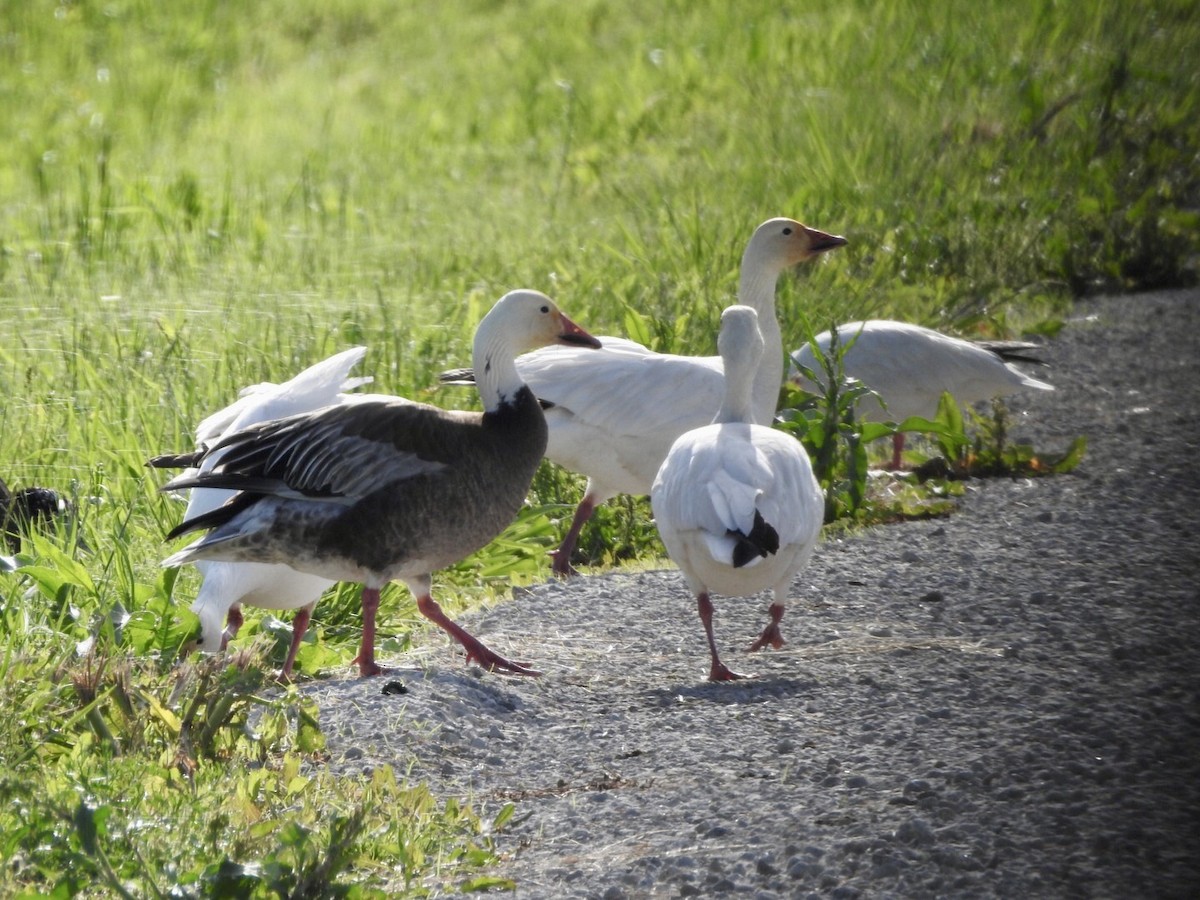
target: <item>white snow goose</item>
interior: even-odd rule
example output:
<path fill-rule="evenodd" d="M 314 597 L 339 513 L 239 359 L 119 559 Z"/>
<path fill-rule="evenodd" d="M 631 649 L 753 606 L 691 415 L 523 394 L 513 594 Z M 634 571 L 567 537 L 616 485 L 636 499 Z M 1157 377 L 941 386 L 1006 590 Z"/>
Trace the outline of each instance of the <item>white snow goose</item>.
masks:
<path fill-rule="evenodd" d="M 293 624 L 292 640 L 280 674 L 281 680 L 290 680 L 294 662 L 317 601 L 335 582 L 327 578 L 300 572 L 284 564 L 209 560 L 195 563 L 203 579 L 191 608 L 201 621 L 200 648 L 210 652 L 222 649 L 237 633 L 243 621 L 242 604 L 273 610 L 298 609 Z M 196 431 L 197 448 L 213 447 L 225 437 L 262 422 L 315 411 L 327 406 L 349 402 L 362 396 L 344 393 L 373 380 L 369 377 L 350 377 L 350 372 L 365 356 L 366 347 L 352 347 L 313 365 L 282 384 L 262 383 L 241 390 L 238 401 L 202 420 Z M 233 489 L 197 488 L 191 490 L 184 517 L 185 522 L 215 510 L 235 495 Z M 215 452 L 205 457 L 200 470 L 184 473 L 190 476 L 213 469 L 222 456 Z M 171 458 L 159 458 L 153 462 L 163 466 Z"/>
<path fill-rule="evenodd" d="M 883 405 L 869 397 L 860 402 L 859 413 L 867 419 L 901 422 L 914 415 L 934 419 L 942 392 L 948 392 L 963 406 L 1028 389 L 1054 390 L 1052 385 L 1028 376 L 1015 367 L 1012 362 L 1041 362 L 1027 354 L 1039 345 L 1014 341 L 974 342 L 952 337 L 925 327 L 892 320 L 867 320 L 837 325 L 839 343 L 846 348 L 843 358 L 844 372 L 874 390 Z M 790 377 L 806 390 L 817 392 L 820 387 L 799 374 L 797 366 L 805 366 L 820 377 L 822 370 L 816 363 L 811 346 L 806 344 L 791 354 L 794 367 Z M 891 468 L 900 469 L 905 434 L 894 435 Z M 832 338 L 830 330 L 817 335 L 813 341 L 827 354 Z"/>
<path fill-rule="evenodd" d="M 572 348 L 548 347 L 517 358 L 518 372 L 546 407 L 549 440 L 546 457 L 565 468 L 588 476 L 585 494 L 554 557 L 553 572 L 562 578 L 575 574 L 570 560 L 581 530 L 599 504 L 620 493 L 647 494 L 672 442 L 685 431 L 710 423 L 721 404 L 724 391 L 721 356 L 703 357 L 656 353 L 628 339 L 603 336 L 601 353 L 584 353 Z M 767 425 L 773 418 L 784 373 L 785 353 L 775 309 L 776 282 L 783 270 L 845 244 L 847 239 L 810 228 L 790 218 L 773 218 L 759 225 L 747 244 L 741 261 L 738 301 L 756 310 L 768 350 L 753 380 L 753 421 Z M 462 372 L 452 372 L 445 380 L 461 377 Z"/>
<path fill-rule="evenodd" d="M 598 341 L 568 319 L 547 296 L 524 289 L 506 294 L 481 321 L 474 336 L 473 361 L 484 412 L 449 411 L 399 398 L 370 398 L 259 424 L 227 436 L 211 447 L 172 461 L 203 469 L 207 455 L 220 456 L 209 470 L 178 476 L 161 489 L 216 488 L 240 492 L 220 508 L 181 523 L 167 538 L 206 528 L 209 534 L 164 561 L 165 567 L 204 560 L 280 563 L 328 579 L 362 582 L 363 632 L 357 663 L 363 677 L 387 671 L 374 662 L 374 631 L 380 589 L 393 578 L 404 581 L 416 597 L 419 611 L 463 645 L 468 659 L 487 669 L 525 675 L 540 674 L 529 666 L 500 656 L 447 617 L 431 596 L 431 573 L 468 556 L 498 534 L 517 514 L 545 449 L 548 430 L 538 401 L 519 376 L 513 358 L 528 348 L 552 342 L 598 347 Z"/>
<path fill-rule="evenodd" d="M 773 592 L 769 623 L 749 650 L 784 646 L 779 624 L 784 614 L 788 590 L 796 574 L 807 564 L 819 537 L 824 511 L 823 495 L 802 445 L 791 436 L 755 422 L 752 383 L 765 344 L 753 308 L 732 305 L 722 314 L 719 348 L 725 368 L 725 398 L 713 423 L 687 432 L 674 441 L 654 481 L 651 498 L 656 524 L 665 545 L 694 595 L 711 653 L 710 681 L 726 681 L 747 677 L 729 669 L 720 659 L 712 625 L 712 592 L 730 596 L 748 596 L 770 588 Z"/>

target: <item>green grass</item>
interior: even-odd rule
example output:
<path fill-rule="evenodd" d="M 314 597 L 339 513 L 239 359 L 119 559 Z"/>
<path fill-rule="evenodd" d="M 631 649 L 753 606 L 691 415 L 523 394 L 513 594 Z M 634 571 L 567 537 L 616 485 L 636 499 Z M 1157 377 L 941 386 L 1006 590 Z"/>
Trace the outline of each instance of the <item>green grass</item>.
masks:
<path fill-rule="evenodd" d="M 161 496 L 145 457 L 190 446 L 193 425 L 253 382 L 284 379 L 328 353 L 362 342 L 378 389 L 454 405 L 474 402 L 464 390 L 425 394 L 440 369 L 467 363 L 472 328 L 495 297 L 516 286 L 544 289 L 594 333 L 645 332 L 659 348 L 711 354 L 720 310 L 733 297 L 739 253 L 756 223 L 777 214 L 849 236 L 850 245 L 779 288 L 785 336 L 791 347 L 835 321 L 890 315 L 966 334 L 1016 333 L 1062 313 L 1072 298 L 1091 291 L 1194 284 L 1200 244 L 1200 10 L 1187 0 L 1130 3 L 847 3 L 819 6 L 753 2 L 421 2 L 383 5 L 372 0 L 264 0 L 261 4 L 32 1 L 6 5 L 0 27 L 0 263 L 2 476 L 11 486 L 45 484 L 74 494 L 89 552 L 46 548 L 23 559 L 34 572 L 0 575 L 3 692 L 48 690 L 49 669 L 76 666 L 75 645 L 95 633 L 104 653 L 171 666 L 196 576 L 166 577 L 156 566 L 180 506 Z M 501 542 L 437 580 L 443 598 L 471 603 L 517 579 L 545 577 L 545 555 L 579 495 L 580 480 L 546 468 L 536 480 L 530 510 Z M 85 794 L 115 835 L 135 821 L 102 785 L 133 784 L 129 773 L 84 780 L 83 767 L 109 765 L 102 741 L 34 766 L 19 750 L 46 722 L 32 712 L 0 733 L 0 779 L 46 786 L 37 824 Z M 583 543 L 599 563 L 660 553 L 641 500 L 607 506 Z M 355 595 L 344 589 L 322 604 L 302 669 L 330 669 L 354 656 Z M 167 835 L 145 862 L 147 892 L 173 878 L 163 867 L 187 829 L 163 806 L 143 811 Z M 84 847 L 78 859 L 5 869 L 5 892 L 63 884 L 66 863 L 100 867 Z M 418 619 L 403 591 L 392 590 L 384 603 L 385 654 L 402 652 Z M 247 644 L 280 630 L 267 618 L 247 625 Z M 467 847 L 471 822 L 444 810 L 466 832 L 430 832 Z M 117 609 L 136 617 L 131 631 L 104 631 Z M 217 815 L 216 800 L 196 791 L 197 816 Z M 203 761 L 198 779 L 219 779 L 224 761 Z M 335 788 L 317 785 L 307 795 L 317 809 Z M 118 871 L 136 865 L 118 843 Z M 267 754 L 273 773 L 290 749 Z"/>

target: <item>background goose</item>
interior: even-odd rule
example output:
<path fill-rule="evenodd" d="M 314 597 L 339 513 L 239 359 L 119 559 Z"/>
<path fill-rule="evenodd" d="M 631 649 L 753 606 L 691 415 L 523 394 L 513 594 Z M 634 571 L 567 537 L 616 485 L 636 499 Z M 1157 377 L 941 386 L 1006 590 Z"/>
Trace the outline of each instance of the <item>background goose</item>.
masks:
<path fill-rule="evenodd" d="M 713 423 L 684 433 L 673 444 L 656 477 L 651 494 L 653 513 L 663 541 L 694 594 L 711 653 L 710 681 L 723 681 L 746 677 L 729 669 L 720 659 L 713 633 L 710 591 L 733 596 L 748 596 L 769 588 L 774 591 L 769 623 L 749 649 L 784 645 L 779 625 L 783 616 L 787 594 L 795 574 L 807 564 L 819 535 L 824 513 L 824 499 L 802 445 L 792 437 L 755 422 L 751 385 L 765 346 L 754 309 L 733 305 L 722 314 L 719 348 L 725 367 L 725 398 Z"/>
<path fill-rule="evenodd" d="M 19 489 L 12 493 L 0 478 L 0 534 L 9 553 L 20 553 L 23 533 L 34 527 L 52 527 L 55 521 L 71 515 L 73 511 L 72 503 L 53 489 L 38 486 Z"/>
<path fill-rule="evenodd" d="M 724 382 L 721 358 L 656 353 L 628 339 L 604 336 L 601 354 L 551 346 L 520 357 L 516 363 L 521 376 L 545 405 L 550 434 L 546 457 L 567 469 L 588 476 L 585 492 L 560 547 L 554 553 L 553 572 L 562 577 L 576 574 L 570 562 L 581 529 L 599 504 L 620 493 L 647 494 L 673 440 L 686 431 L 711 422 L 723 399 Z M 773 218 L 761 224 L 749 240 L 741 261 L 738 302 L 755 309 L 768 350 L 752 380 L 753 421 L 765 424 L 772 420 L 784 374 L 784 349 L 775 310 L 775 291 L 778 277 L 785 269 L 847 243 L 845 238 L 814 229 L 788 218 Z"/>
<path fill-rule="evenodd" d="M 207 457 L 219 457 L 205 472 L 185 473 L 164 486 L 163 490 L 209 487 L 240 492 L 220 508 L 184 521 L 168 538 L 200 529 L 212 530 L 202 539 L 164 560 L 164 566 L 215 559 L 235 562 L 281 563 L 329 579 L 363 583 L 363 637 L 357 660 L 362 676 L 385 671 L 374 660 L 375 617 L 381 588 L 392 579 L 404 580 L 417 599 L 418 610 L 445 630 L 484 668 L 534 676 L 539 673 L 522 663 L 511 662 L 488 648 L 445 615 L 431 596 L 431 573 L 483 547 L 515 517 L 546 447 L 546 424 L 536 397 L 521 380 L 513 360 L 518 352 L 552 342 L 598 347 L 599 343 L 562 314 L 548 297 L 535 291 L 514 291 L 502 297 L 477 327 L 472 355 L 484 412 L 449 411 L 399 398 L 366 398 L 248 427 L 189 457 L 170 457 L 167 462 L 204 468 Z"/>
<path fill-rule="evenodd" d="M 879 400 L 868 397 L 861 401 L 859 411 L 865 418 L 901 422 L 913 415 L 933 419 L 942 393 L 949 392 L 961 406 L 1027 389 L 1052 390 L 1054 386 L 1021 373 L 1011 361 L 1040 362 L 1027 354 L 1039 345 L 1020 342 L 973 342 L 955 338 L 924 327 L 891 320 L 868 320 L 837 325 L 839 343 L 847 348 L 843 357 L 844 373 L 858 379 L 877 393 Z M 805 366 L 819 376 L 823 373 L 808 343 L 791 354 L 794 367 Z M 905 435 L 896 433 L 893 438 L 892 468 L 900 468 Z M 820 388 L 794 368 L 790 377 L 806 390 L 819 393 Z M 827 354 L 831 341 L 830 330 L 817 335 L 814 342 Z"/>
<path fill-rule="evenodd" d="M 191 608 L 201 621 L 200 647 L 209 652 L 221 649 L 235 636 L 242 623 L 241 604 L 276 610 L 296 609 L 292 640 L 280 677 L 287 680 L 316 602 L 335 581 L 278 564 L 251 562 L 202 561 L 195 563 L 203 579 Z M 244 389 L 236 402 L 201 421 L 196 433 L 197 447 L 212 447 L 228 436 L 258 423 L 313 411 L 330 405 L 350 402 L 347 392 L 373 380 L 369 377 L 350 377 L 350 371 L 364 358 L 366 347 L 353 347 L 315 364 L 283 384 L 263 383 Z M 234 496 L 233 490 L 210 488 L 193 488 L 183 519 L 190 520 L 215 510 Z M 200 470 L 186 473 L 191 476 L 211 470 L 221 458 L 219 452 L 206 456 Z"/>

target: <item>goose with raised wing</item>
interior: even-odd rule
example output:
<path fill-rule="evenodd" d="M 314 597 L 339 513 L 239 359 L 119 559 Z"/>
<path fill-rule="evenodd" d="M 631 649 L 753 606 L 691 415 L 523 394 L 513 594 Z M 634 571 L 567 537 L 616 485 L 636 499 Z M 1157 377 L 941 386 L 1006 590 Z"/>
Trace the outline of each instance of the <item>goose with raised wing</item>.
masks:
<path fill-rule="evenodd" d="M 564 468 L 587 476 L 586 490 L 563 541 L 554 553 L 553 571 L 562 578 L 576 574 L 570 562 L 581 530 L 597 506 L 619 493 L 647 494 L 672 442 L 683 432 L 711 422 L 723 399 L 724 381 L 721 356 L 704 357 L 657 353 L 624 338 L 601 337 L 602 353 L 584 353 L 572 348 L 548 347 L 517 359 L 518 372 L 545 406 L 549 433 L 547 457 Z M 765 425 L 772 420 L 783 380 L 785 353 L 775 309 L 775 293 L 778 277 L 786 269 L 847 243 L 845 238 L 811 228 L 789 218 L 773 218 L 759 225 L 749 240 L 741 260 L 738 301 L 756 310 L 767 350 L 753 379 L 754 422 Z"/>
<path fill-rule="evenodd" d="M 168 538 L 207 528 L 209 534 L 163 561 L 166 566 L 209 560 L 282 564 L 327 579 L 362 583 L 363 633 L 357 664 L 364 677 L 387 671 L 375 662 L 375 628 L 380 589 L 394 578 L 405 582 L 416 598 L 419 611 L 462 645 L 468 658 L 486 669 L 524 675 L 539 674 L 531 666 L 501 657 L 449 618 L 431 596 L 432 572 L 461 560 L 493 539 L 517 514 L 546 447 L 547 428 L 539 403 L 518 374 L 513 358 L 532 347 L 557 342 L 596 348 L 600 342 L 569 320 L 547 296 L 524 289 L 504 295 L 478 325 L 473 343 L 473 360 L 483 412 L 447 410 L 398 398 L 365 398 L 251 426 L 189 456 L 169 458 L 172 464 L 204 468 L 207 456 L 216 457 L 212 466 L 174 478 L 162 489 L 215 488 L 239 492 L 221 507 L 182 522 Z"/>
<path fill-rule="evenodd" d="M 942 392 L 949 392 L 961 406 L 1026 390 L 1054 390 L 1052 385 L 1022 373 L 1013 362 L 1041 363 L 1029 353 L 1040 348 L 1036 344 L 1013 341 L 974 342 L 956 338 L 925 327 L 892 320 L 866 320 L 842 324 L 836 327 L 839 345 L 844 346 L 843 371 L 873 390 L 878 398 L 865 397 L 859 404 L 859 412 L 865 419 L 901 422 L 912 416 L 934 419 Z M 804 366 L 818 376 L 823 374 L 809 343 L 792 353 L 791 379 L 806 390 L 819 393 L 821 386 L 800 373 L 799 367 Z M 897 433 L 893 438 L 892 469 L 901 468 L 905 434 Z M 823 354 L 829 352 L 833 339 L 832 331 L 825 331 L 813 338 Z"/>
<path fill-rule="evenodd" d="M 318 599 L 335 584 L 334 580 L 298 571 L 284 564 L 209 560 L 195 563 L 203 578 L 191 609 L 201 621 L 200 648 L 210 652 L 222 649 L 237 633 L 243 621 L 242 604 L 273 610 L 297 610 L 293 623 L 291 643 L 279 678 L 290 681 L 294 662 Z M 369 377 L 351 377 L 350 372 L 366 356 L 366 347 L 354 347 L 333 355 L 305 369 L 289 381 L 278 384 L 265 382 L 243 389 L 234 403 L 202 420 L 196 431 L 197 448 L 213 447 L 225 437 L 262 422 L 315 411 L 331 405 L 347 403 L 360 396 L 346 393 L 373 380 Z M 216 509 L 236 495 L 232 489 L 193 488 L 183 518 L 188 521 Z M 211 470 L 222 457 L 216 453 L 206 456 L 202 467 L 191 475 Z"/>
<path fill-rule="evenodd" d="M 714 635 L 712 593 L 741 597 L 771 589 L 770 621 L 749 649 L 784 646 L 780 628 L 789 589 L 796 574 L 807 565 L 819 537 L 824 511 L 824 498 L 804 448 L 794 437 L 756 422 L 751 386 L 765 346 L 754 309 L 734 305 L 723 312 L 718 344 L 725 371 L 725 398 L 712 424 L 686 432 L 673 443 L 656 477 L 651 493 L 654 518 L 663 541 L 694 595 L 711 654 L 710 681 L 726 681 L 746 677 L 722 663 Z"/>

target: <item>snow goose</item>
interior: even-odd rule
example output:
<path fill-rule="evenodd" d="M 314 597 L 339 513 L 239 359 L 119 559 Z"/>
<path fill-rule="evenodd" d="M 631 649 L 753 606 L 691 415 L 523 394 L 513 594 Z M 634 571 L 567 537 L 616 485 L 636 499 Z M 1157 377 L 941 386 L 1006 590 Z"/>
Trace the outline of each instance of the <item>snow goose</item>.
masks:
<path fill-rule="evenodd" d="M 581 530 L 599 504 L 620 493 L 647 494 L 673 440 L 686 431 L 710 423 L 722 401 L 724 386 L 721 358 L 657 353 L 624 338 L 601 337 L 601 353 L 584 353 L 573 348 L 549 347 L 518 357 L 518 372 L 546 407 L 549 438 L 547 457 L 564 468 L 587 476 L 586 490 L 560 547 L 553 554 L 553 572 L 561 578 L 576 574 L 570 561 Z M 753 420 L 764 425 L 772 420 L 784 374 L 784 349 L 775 310 L 775 291 L 778 277 L 785 269 L 847 243 L 845 238 L 810 228 L 790 218 L 772 218 L 756 228 L 742 256 L 738 292 L 739 302 L 756 310 L 768 351 L 753 379 Z M 462 373 L 447 373 L 452 379 Z"/>
<path fill-rule="evenodd" d="M 484 546 L 515 517 L 546 447 L 546 425 L 539 403 L 518 374 L 513 358 L 521 351 L 552 341 L 598 348 L 598 341 L 569 320 L 545 294 L 526 290 L 507 293 L 481 321 L 474 338 L 473 359 L 484 412 L 449 411 L 399 398 L 362 398 L 309 413 L 265 422 L 226 436 L 212 447 L 170 461 L 204 469 L 207 456 L 219 457 L 208 470 L 178 476 L 162 489 L 217 488 L 240 492 L 220 508 L 182 522 L 167 538 L 206 528 L 209 534 L 163 561 L 166 566 L 206 560 L 277 563 L 328 579 L 362 582 L 363 634 L 357 662 L 364 677 L 384 672 L 374 659 L 375 619 L 380 589 L 391 579 L 403 580 L 416 597 L 419 611 L 450 634 L 483 668 L 536 676 L 536 670 L 498 655 L 446 616 L 431 595 L 431 574 Z"/>
<path fill-rule="evenodd" d="M 802 445 L 795 438 L 755 422 L 752 383 L 765 345 L 753 308 L 733 305 L 723 312 L 718 345 L 725 368 L 725 398 L 713 423 L 687 432 L 675 440 L 658 472 L 650 496 L 659 534 L 695 596 L 711 653 L 710 681 L 742 679 L 720 660 L 713 632 L 710 592 L 743 597 L 771 588 L 770 622 L 749 649 L 756 650 L 768 645 L 778 648 L 784 643 L 779 627 L 792 579 L 807 563 L 817 542 L 824 514 L 824 499 Z"/>
<path fill-rule="evenodd" d="M 1013 366 L 1012 361 L 1039 362 L 1026 354 L 1038 345 L 1020 342 L 973 342 L 955 338 L 921 326 L 890 320 L 868 320 L 837 325 L 839 343 L 846 348 L 843 358 L 844 373 L 859 380 L 878 394 L 878 401 L 868 398 L 861 402 L 859 411 L 863 418 L 901 422 L 914 415 L 934 419 L 942 392 L 949 392 L 961 406 L 1027 389 L 1052 390 L 1054 386 L 1026 375 Z M 821 389 L 797 370 L 803 365 L 819 376 L 822 372 L 808 343 L 791 354 L 794 367 L 790 377 L 806 390 L 817 392 Z M 893 437 L 892 469 L 900 468 L 905 435 L 898 433 Z M 817 335 L 814 342 L 827 354 L 831 343 L 830 330 Z"/>
<path fill-rule="evenodd" d="M 210 560 L 195 563 L 203 579 L 191 608 L 201 621 L 200 648 L 210 652 L 222 649 L 237 633 L 243 621 L 241 611 L 242 604 L 273 610 L 298 609 L 293 624 L 292 640 L 280 674 L 281 680 L 290 680 L 294 661 L 317 601 L 335 581 L 299 571 L 283 564 Z M 346 393 L 373 380 L 368 377 L 350 377 L 350 371 L 364 358 L 366 347 L 353 347 L 314 364 L 286 382 L 257 384 L 242 390 L 237 401 L 203 420 L 196 431 L 197 448 L 207 448 L 252 425 L 352 401 L 352 396 Z M 216 509 L 234 496 L 234 490 L 195 487 L 191 492 L 183 520 L 190 520 Z M 220 453 L 207 456 L 198 472 L 210 471 L 220 459 Z"/>

